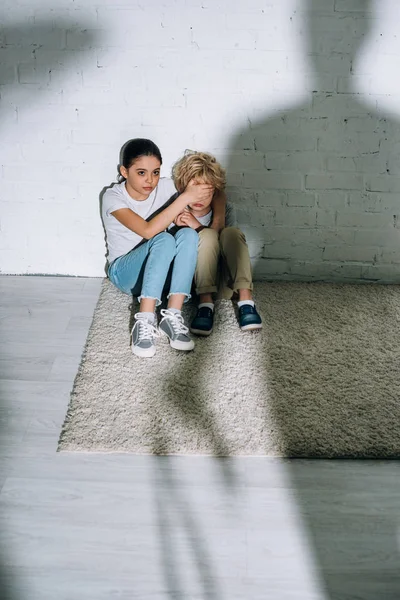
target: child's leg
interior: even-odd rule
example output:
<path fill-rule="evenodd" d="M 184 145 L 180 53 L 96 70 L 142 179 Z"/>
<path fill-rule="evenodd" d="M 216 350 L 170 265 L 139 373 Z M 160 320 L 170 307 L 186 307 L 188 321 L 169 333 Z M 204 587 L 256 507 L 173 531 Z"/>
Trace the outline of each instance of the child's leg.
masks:
<path fill-rule="evenodd" d="M 239 323 L 242 330 L 247 330 L 260 329 L 262 326 L 262 321 L 255 307 L 252 297 L 253 288 L 251 266 L 250 258 L 248 248 L 244 234 L 238 228 L 232 227 L 223 229 L 220 235 L 220 239 L 221 251 L 228 274 L 229 278 L 229 283 L 233 291 L 239 293 Z"/>
<path fill-rule="evenodd" d="M 199 234 L 199 240 L 197 262 L 194 279 L 196 293 L 199 297 L 201 303 L 208 302 L 213 303 L 213 296 L 217 291 L 217 284 L 216 286 L 218 264 L 220 252 L 218 231 L 208 228 L 203 230 Z"/>
<path fill-rule="evenodd" d="M 172 269 L 171 283 L 168 298 L 168 305 L 167 310 L 160 311 L 163 317 L 160 323 L 160 330 L 169 338 L 171 346 L 176 349 L 185 351 L 194 349 L 194 343 L 188 335 L 188 329 L 184 324 L 181 313 L 181 309 L 184 302 L 190 298 L 191 286 L 196 265 L 198 244 L 198 236 L 197 232 L 190 228 L 182 228 L 175 234 L 176 253 Z"/>
<path fill-rule="evenodd" d="M 219 239 L 218 233 L 212 229 L 204 229 L 199 234 L 199 244 L 197 264 L 195 274 L 195 287 L 196 293 L 199 297 L 199 304 L 197 313 L 191 324 L 190 329 L 194 334 L 206 336 L 212 332 L 214 314 L 213 316 L 214 306 L 213 296 L 217 291 L 217 274 L 220 254 Z"/>
<path fill-rule="evenodd" d="M 175 239 L 169 234 L 164 232 L 157 235 L 129 253 L 115 260 L 111 265 L 108 274 L 111 282 L 123 292 L 139 297 L 140 303 L 140 312 L 135 315 L 135 323 L 132 330 L 132 350 L 135 355 L 149 357 L 154 355 L 155 351 L 154 338 L 157 333 L 155 326 L 155 317 L 154 312 L 156 304 L 160 303 L 163 286 L 171 263 L 174 258 L 176 251 Z"/>
<path fill-rule="evenodd" d="M 175 235 L 176 251 L 172 269 L 171 283 L 168 298 L 168 308 L 174 308 L 178 309 L 182 308 L 183 302 L 191 297 L 191 286 L 196 265 L 199 234 L 188 226 L 179 230 Z"/>
<path fill-rule="evenodd" d="M 251 300 L 253 287 L 252 278 L 251 266 L 248 248 L 244 234 L 237 227 L 227 227 L 221 231 L 220 238 L 220 243 L 221 251 L 229 276 L 229 284 L 232 288 L 234 292 L 238 292 L 241 300 Z"/>
<path fill-rule="evenodd" d="M 108 274 L 111 282 L 119 289 L 125 293 L 138 296 L 141 303 L 141 308 L 148 308 L 160 303 L 161 295 L 164 284 L 170 265 L 176 254 L 176 246 L 174 238 L 168 233 L 162 232 L 144 243 L 127 254 L 115 260 L 111 265 Z"/>

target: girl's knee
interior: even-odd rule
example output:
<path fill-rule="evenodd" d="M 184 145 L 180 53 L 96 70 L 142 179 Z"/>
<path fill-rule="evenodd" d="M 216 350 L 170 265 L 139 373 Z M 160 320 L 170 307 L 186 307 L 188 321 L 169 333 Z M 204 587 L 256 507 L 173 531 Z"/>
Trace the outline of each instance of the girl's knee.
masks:
<path fill-rule="evenodd" d="M 192 244 L 196 246 L 197 247 L 199 236 L 199 234 L 193 229 L 189 227 L 185 227 L 185 228 L 180 229 L 177 233 L 175 237 L 176 243 L 181 242 L 182 242 L 186 244 Z"/>
<path fill-rule="evenodd" d="M 173 236 L 167 232 L 161 232 L 152 238 L 152 242 L 150 248 L 164 253 L 165 254 L 170 254 L 172 258 L 175 256 L 176 251 L 176 247 L 175 240 Z"/>

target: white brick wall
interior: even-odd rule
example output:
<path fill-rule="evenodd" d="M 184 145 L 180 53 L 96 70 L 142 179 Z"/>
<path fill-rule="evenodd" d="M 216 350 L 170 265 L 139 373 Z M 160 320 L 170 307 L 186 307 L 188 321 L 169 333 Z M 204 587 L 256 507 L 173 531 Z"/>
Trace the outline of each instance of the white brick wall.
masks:
<path fill-rule="evenodd" d="M 399 0 L 186 0 L 35 0 L 3 0 L 1 9 L 0 54 L 0 268 L 2 273 L 43 273 L 102 276 L 104 264 L 104 237 L 99 214 L 99 192 L 115 179 L 120 146 L 131 137 L 149 137 L 159 144 L 164 157 L 163 175 L 168 175 L 172 164 L 185 148 L 206 149 L 216 154 L 228 170 L 229 191 L 239 222 L 247 236 L 256 277 L 287 279 L 374 280 L 400 283 L 400 81 L 397 76 L 400 47 L 397 28 L 400 12 Z"/>

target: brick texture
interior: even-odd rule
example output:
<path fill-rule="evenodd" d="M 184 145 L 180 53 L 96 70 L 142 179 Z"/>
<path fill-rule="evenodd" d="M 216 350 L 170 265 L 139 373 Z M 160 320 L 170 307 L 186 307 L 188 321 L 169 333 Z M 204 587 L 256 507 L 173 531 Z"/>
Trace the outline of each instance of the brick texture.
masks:
<path fill-rule="evenodd" d="M 150 137 L 160 146 L 164 159 L 162 175 L 169 176 L 172 164 L 186 148 L 207 150 L 215 154 L 227 169 L 229 198 L 247 238 L 256 279 L 400 282 L 400 93 L 397 64 L 400 56 L 400 41 L 396 29 L 400 12 L 398 0 L 247 0 L 74 0 L 36 0 L 3 0 L 0 39 L 0 237 L 2 273 L 37 273 L 102 276 L 105 259 L 104 235 L 99 215 L 99 193 L 115 179 L 121 145 L 131 137 Z"/>

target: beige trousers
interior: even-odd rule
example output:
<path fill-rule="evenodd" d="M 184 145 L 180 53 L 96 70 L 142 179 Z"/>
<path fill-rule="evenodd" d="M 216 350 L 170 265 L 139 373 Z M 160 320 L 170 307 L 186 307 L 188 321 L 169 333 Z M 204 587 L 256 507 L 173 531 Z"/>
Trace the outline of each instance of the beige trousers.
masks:
<path fill-rule="evenodd" d="M 217 294 L 219 298 L 230 299 L 234 293 L 241 289 L 253 289 L 251 266 L 248 248 L 244 234 L 238 229 L 234 227 L 226 227 L 218 234 L 215 230 L 208 228 L 202 230 L 199 234 L 198 256 L 194 279 L 196 295 L 209 293 Z"/>

